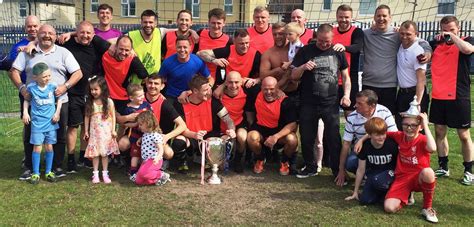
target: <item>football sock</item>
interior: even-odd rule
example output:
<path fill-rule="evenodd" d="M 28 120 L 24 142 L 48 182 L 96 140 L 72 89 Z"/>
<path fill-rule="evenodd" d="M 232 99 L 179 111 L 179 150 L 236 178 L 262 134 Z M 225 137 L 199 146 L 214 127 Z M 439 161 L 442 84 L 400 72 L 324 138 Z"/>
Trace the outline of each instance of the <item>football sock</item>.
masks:
<path fill-rule="evenodd" d="M 469 162 L 463 162 L 464 167 L 464 169 L 465 167 L 464 172 L 466 172 L 472 173 L 472 164 L 473 162 L 471 161 Z"/>
<path fill-rule="evenodd" d="M 435 184 L 436 186 L 436 181 L 435 181 L 431 183 L 422 182 L 421 185 L 423 196 L 423 207 L 424 209 L 431 208 L 432 206 L 432 202 L 434 194 Z"/>
<path fill-rule="evenodd" d="M 68 162 L 74 162 L 75 160 L 75 152 L 71 153 L 73 154 L 68 154 Z"/>
<path fill-rule="evenodd" d="M 39 170 L 41 158 L 41 153 L 39 152 L 32 152 L 32 162 L 33 174 L 39 174 Z"/>
<path fill-rule="evenodd" d="M 85 160 L 85 156 L 84 158 L 85 152 L 85 150 L 80 150 L 79 159 L 80 162 L 84 162 Z"/>
<path fill-rule="evenodd" d="M 54 152 L 52 151 L 46 151 L 45 154 L 45 173 L 47 173 L 51 172 L 53 162 Z"/>
<path fill-rule="evenodd" d="M 449 161 L 448 156 L 444 156 L 446 157 L 438 157 L 438 159 L 439 167 L 442 168 L 442 169 L 447 171 L 448 169 L 448 163 Z"/>

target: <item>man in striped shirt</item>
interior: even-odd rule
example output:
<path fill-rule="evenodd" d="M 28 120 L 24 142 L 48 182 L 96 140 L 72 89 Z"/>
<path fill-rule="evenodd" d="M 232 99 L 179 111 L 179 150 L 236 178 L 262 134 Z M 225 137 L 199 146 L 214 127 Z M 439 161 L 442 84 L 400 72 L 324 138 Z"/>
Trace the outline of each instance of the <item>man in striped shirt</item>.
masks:
<path fill-rule="evenodd" d="M 355 108 L 357 109 L 348 115 L 345 125 L 342 148 L 341 148 L 339 164 L 339 171 L 335 179 L 336 185 L 341 186 L 345 184 L 347 175 L 346 170 L 355 173 L 358 166 L 358 159 L 356 154 L 351 151 L 352 143 L 357 141 L 366 134 L 364 125 L 367 120 L 373 117 L 378 117 L 384 119 L 388 127 L 387 131 L 398 131 L 393 115 L 385 106 L 378 104 L 378 97 L 374 91 L 366 89 L 359 92 L 356 96 L 356 101 Z"/>

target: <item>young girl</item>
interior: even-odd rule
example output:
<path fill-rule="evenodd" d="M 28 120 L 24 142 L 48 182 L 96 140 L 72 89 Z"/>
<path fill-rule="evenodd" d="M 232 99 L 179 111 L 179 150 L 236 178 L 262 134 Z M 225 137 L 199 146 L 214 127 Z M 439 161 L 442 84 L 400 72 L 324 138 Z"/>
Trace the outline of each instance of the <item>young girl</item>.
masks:
<path fill-rule="evenodd" d="M 148 110 L 139 114 L 137 118 L 138 126 L 139 130 L 143 132 L 143 137 L 137 142 L 141 144 L 141 149 L 142 163 L 136 175 L 135 183 L 138 185 L 163 185 L 170 181 L 170 175 L 162 171 L 161 169 L 163 161 L 163 136 L 157 120 L 152 112 Z"/>
<path fill-rule="evenodd" d="M 103 77 L 93 76 L 89 82 L 89 94 L 86 102 L 85 121 L 85 130 L 84 139 L 88 141 L 88 145 L 85 153 L 85 157 L 93 160 L 93 172 L 92 183 L 96 184 L 100 182 L 98 169 L 99 163 L 99 156 L 102 161 L 102 165 L 103 169 L 102 173 L 103 181 L 107 184 L 111 183 L 108 173 L 108 154 L 116 155 L 119 154 L 118 145 L 115 139 L 117 135 L 115 131 L 115 110 L 113 102 L 109 97 L 109 91 L 105 80 Z"/>

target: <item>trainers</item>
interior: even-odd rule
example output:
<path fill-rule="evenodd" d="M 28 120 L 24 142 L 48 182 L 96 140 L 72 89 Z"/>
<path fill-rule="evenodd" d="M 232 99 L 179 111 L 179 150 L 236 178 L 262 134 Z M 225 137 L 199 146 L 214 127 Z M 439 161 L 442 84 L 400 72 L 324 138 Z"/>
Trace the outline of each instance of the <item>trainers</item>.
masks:
<path fill-rule="evenodd" d="M 62 168 L 56 168 L 56 169 L 52 171 L 55 175 L 57 179 L 58 178 L 61 178 L 66 176 L 66 175 Z"/>
<path fill-rule="evenodd" d="M 310 168 L 305 168 L 297 174 L 296 173 L 296 177 L 301 179 L 310 177 L 318 175 L 318 173 L 314 170 L 312 171 L 308 169 Z"/>
<path fill-rule="evenodd" d="M 165 172 L 162 172 L 162 175 L 159 180 L 156 181 L 155 185 L 160 186 L 165 185 L 166 183 L 171 181 L 170 176 L 171 175 Z"/>
<path fill-rule="evenodd" d="M 81 168 L 84 167 L 84 161 L 79 160 L 76 165 L 76 166 Z"/>
<path fill-rule="evenodd" d="M 33 174 L 29 179 L 29 181 L 30 183 L 35 185 L 39 183 L 40 179 L 40 178 L 39 174 Z"/>
<path fill-rule="evenodd" d="M 67 168 L 67 174 L 70 174 L 77 173 L 77 166 L 75 161 L 70 161 L 69 163 L 68 161 Z"/>
<path fill-rule="evenodd" d="M 50 173 L 45 174 L 45 176 L 48 182 L 52 182 L 52 183 L 57 181 L 57 178 L 53 172 L 48 172 Z"/>
<path fill-rule="evenodd" d="M 441 168 L 440 168 L 436 170 L 435 173 L 436 178 L 443 177 L 449 177 L 450 175 L 450 174 L 449 170 L 445 170 Z"/>
<path fill-rule="evenodd" d="M 91 160 L 87 159 L 85 159 L 84 162 L 84 167 L 88 168 L 89 169 L 93 169 L 92 162 Z"/>
<path fill-rule="evenodd" d="M 136 174 L 131 174 L 129 178 L 132 182 L 135 182 L 136 180 Z"/>
<path fill-rule="evenodd" d="M 432 208 L 428 208 L 426 209 L 422 209 L 421 213 L 423 217 L 424 216 L 426 220 L 433 223 L 437 223 L 438 221 L 438 219 L 436 215 L 436 211 Z"/>
<path fill-rule="evenodd" d="M 288 162 L 282 162 L 280 163 L 280 167 L 279 171 L 280 175 L 285 176 L 289 175 L 290 169 L 289 171 L 289 166 Z"/>
<path fill-rule="evenodd" d="M 254 166 L 254 170 L 253 168 L 254 173 L 259 174 L 263 172 L 264 168 L 264 160 L 257 160 Z"/>
<path fill-rule="evenodd" d="M 474 176 L 473 174 L 469 172 L 465 172 L 464 175 L 463 179 L 462 179 L 461 183 L 464 185 L 470 186 L 474 184 Z"/>
<path fill-rule="evenodd" d="M 93 175 L 92 179 L 92 183 L 95 184 L 101 183 L 100 182 L 100 180 L 98 175 Z"/>
<path fill-rule="evenodd" d="M 178 170 L 179 172 L 184 174 L 188 172 L 189 170 L 189 168 L 186 161 L 181 162 L 183 163 L 178 167 Z"/>
<path fill-rule="evenodd" d="M 31 170 L 25 170 L 21 175 L 19 178 L 19 180 L 24 181 L 28 180 L 30 179 L 32 175 Z"/>
<path fill-rule="evenodd" d="M 415 204 L 414 193 L 415 192 L 411 192 L 409 198 L 408 197 L 408 201 L 407 205 L 410 206 Z"/>
<path fill-rule="evenodd" d="M 105 184 L 110 184 L 112 182 L 108 174 L 103 175 L 105 174 L 103 174 L 102 177 Z"/>

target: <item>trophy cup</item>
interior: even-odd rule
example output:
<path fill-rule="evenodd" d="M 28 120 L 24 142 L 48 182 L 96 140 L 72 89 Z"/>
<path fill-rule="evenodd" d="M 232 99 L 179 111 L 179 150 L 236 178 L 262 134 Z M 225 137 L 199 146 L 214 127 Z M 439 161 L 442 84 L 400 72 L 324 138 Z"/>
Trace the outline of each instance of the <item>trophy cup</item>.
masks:
<path fill-rule="evenodd" d="M 416 117 L 420 114 L 420 110 L 419 108 L 420 104 L 416 101 L 417 97 L 415 94 L 413 101 L 411 103 L 410 101 L 410 106 L 408 110 L 406 112 L 402 112 L 399 114 L 403 117 Z"/>
<path fill-rule="evenodd" d="M 225 161 L 226 155 L 226 144 L 224 140 L 220 138 L 216 137 L 211 137 L 206 139 L 207 143 L 207 150 L 205 153 L 207 161 L 212 165 L 212 175 L 207 179 L 207 183 L 215 185 L 217 184 L 221 184 L 221 180 L 217 174 L 219 167 Z"/>

